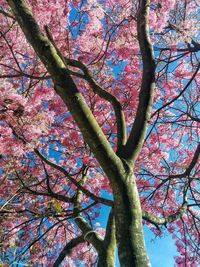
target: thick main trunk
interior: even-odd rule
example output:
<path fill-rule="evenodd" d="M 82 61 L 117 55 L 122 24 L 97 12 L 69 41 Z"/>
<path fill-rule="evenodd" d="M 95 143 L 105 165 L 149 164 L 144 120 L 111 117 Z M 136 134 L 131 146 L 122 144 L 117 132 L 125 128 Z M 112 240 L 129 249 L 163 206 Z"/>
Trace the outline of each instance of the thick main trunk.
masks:
<path fill-rule="evenodd" d="M 103 251 L 101 255 L 99 255 L 98 263 L 97 267 L 115 267 L 115 246 L 113 250 L 113 248 L 108 249 L 104 251 Z"/>
<path fill-rule="evenodd" d="M 119 260 L 122 267 L 149 267 L 150 265 L 145 246 L 143 230 L 142 221 L 142 215 L 139 197 L 135 180 L 132 170 L 121 178 L 121 183 L 113 187 L 114 195 L 114 207 L 116 227 L 116 235 L 118 250 Z"/>

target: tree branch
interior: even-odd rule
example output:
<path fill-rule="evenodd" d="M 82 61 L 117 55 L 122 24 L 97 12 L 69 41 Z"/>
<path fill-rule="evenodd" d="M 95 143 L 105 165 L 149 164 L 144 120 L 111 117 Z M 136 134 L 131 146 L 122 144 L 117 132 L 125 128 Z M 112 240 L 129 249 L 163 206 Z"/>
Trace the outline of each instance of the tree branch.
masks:
<path fill-rule="evenodd" d="M 68 203 L 72 203 L 73 202 L 73 198 L 72 198 L 62 195 L 55 193 L 51 190 L 47 189 L 48 191 L 48 193 L 39 191 L 32 190 L 29 186 L 27 186 L 21 178 L 17 171 L 15 169 L 15 173 L 17 177 L 21 183 L 22 184 L 22 188 L 21 189 L 25 189 L 31 193 L 29 194 L 36 195 L 41 195 L 57 199 L 58 200 Z M 33 186 L 35 185 L 30 185 Z M 23 192 L 22 190 L 20 191 Z"/>
<path fill-rule="evenodd" d="M 179 52 L 194 52 L 192 53 L 200 51 L 200 43 L 196 42 L 193 40 L 192 39 L 191 43 L 186 43 L 187 47 L 188 48 L 178 48 L 174 51 Z M 155 50 L 164 51 L 170 51 L 173 49 L 169 47 L 164 48 L 156 47 L 154 47 Z"/>
<path fill-rule="evenodd" d="M 73 248 L 80 244 L 81 243 L 85 242 L 85 241 L 82 235 L 73 239 L 69 242 L 66 245 L 60 253 L 58 257 L 53 265 L 53 267 L 57 267 L 60 266 L 61 262 L 63 261 L 65 257 L 71 254 Z"/>
<path fill-rule="evenodd" d="M 99 197 L 92 193 L 86 189 L 77 181 L 63 168 L 60 166 L 52 162 L 47 159 L 36 149 L 35 148 L 35 153 L 46 163 L 53 168 L 58 170 L 65 175 L 72 184 L 73 184 L 87 196 L 94 200 L 95 201 L 101 203 L 105 205 L 112 206 L 113 204 L 114 203 L 110 200 Z"/>
<path fill-rule="evenodd" d="M 25 0 L 20 0 L 16 1 L 12 0 L 7 0 L 17 20 L 27 39 L 32 46 L 51 76 L 54 83 L 56 92 L 62 99 L 68 108 L 79 127 L 83 135 L 84 139 L 87 143 L 101 165 L 107 175 L 112 182 L 116 182 L 117 176 L 113 174 L 113 170 L 118 170 L 123 168 L 123 163 L 114 152 L 111 146 L 85 101 L 82 95 L 78 90 L 72 78 L 71 78 L 69 70 L 66 68 L 65 63 L 58 53 L 53 45 L 41 31 L 30 10 Z"/>
<path fill-rule="evenodd" d="M 76 214 L 74 217 L 75 222 L 82 232 L 84 236 L 84 240 L 89 242 L 90 243 L 94 246 L 98 253 L 102 251 L 103 242 L 103 238 L 95 231 L 92 228 L 88 223 L 81 215 L 81 211 L 82 191 L 78 189 L 77 188 L 77 192 L 74 203 L 74 214 Z M 87 178 L 85 170 L 83 170 L 83 174 L 82 178 L 80 182 L 82 184 L 84 184 Z"/>
<path fill-rule="evenodd" d="M 116 242 L 115 237 L 115 221 L 114 216 L 114 212 L 113 208 L 110 212 L 106 228 L 106 232 L 104 241 L 106 246 L 109 246 L 110 243 L 115 242 Z"/>
<path fill-rule="evenodd" d="M 113 267 L 115 266 L 115 261 L 116 243 L 116 230 L 115 223 L 114 210 L 112 209 L 111 208 L 107 224 L 106 229 L 105 237 L 103 241 L 103 249 L 102 251 L 98 253 L 98 267 L 102 267 L 106 266 Z"/>
<path fill-rule="evenodd" d="M 120 149 L 122 145 L 125 145 L 126 141 L 126 125 L 124 113 L 122 109 L 121 103 L 119 102 L 115 96 L 105 90 L 100 86 L 97 83 L 93 78 L 87 66 L 81 62 L 73 59 L 65 58 L 62 54 L 58 48 L 48 27 L 49 26 L 45 26 L 45 30 L 48 38 L 53 45 L 56 50 L 58 54 L 62 59 L 66 66 L 69 65 L 73 67 L 79 68 L 84 74 L 82 74 L 69 70 L 71 74 L 83 79 L 85 79 L 89 84 L 94 92 L 96 93 L 102 98 L 108 101 L 113 107 L 115 113 L 117 125 L 117 138 L 118 136 L 117 144 L 117 148 Z"/>
<path fill-rule="evenodd" d="M 187 111 L 186 115 L 193 121 L 197 121 L 196 122 L 200 123 L 200 118 L 196 117 L 195 117 L 189 113 Z"/>
<path fill-rule="evenodd" d="M 199 156 L 200 152 L 200 143 L 198 143 L 198 145 L 194 153 L 194 155 L 190 163 L 184 172 L 180 174 L 169 175 L 165 180 L 161 180 L 163 181 L 153 190 L 153 192 L 144 199 L 146 199 L 150 197 L 152 198 L 155 193 L 160 188 L 166 183 L 172 179 L 174 179 L 186 177 L 190 175 L 190 173 L 195 166 L 198 161 Z"/>
<path fill-rule="evenodd" d="M 200 68 L 200 63 L 199 63 L 196 70 L 195 71 L 191 78 L 186 85 L 182 91 L 174 98 L 170 101 L 165 104 L 161 107 L 156 110 L 151 116 L 151 118 L 153 117 L 163 109 L 171 104 L 179 98 L 187 89 L 194 79 L 198 72 Z"/>
<path fill-rule="evenodd" d="M 190 175 L 190 173 L 195 166 L 198 161 L 198 160 L 200 153 L 200 142 L 199 142 L 194 154 L 194 155 L 189 165 L 186 169 L 184 173 L 175 175 L 170 175 L 169 178 L 180 178 L 185 177 Z"/>
<path fill-rule="evenodd" d="M 5 11 L 1 9 L 0 10 L 0 14 L 4 14 L 3 15 L 12 19 L 15 21 L 15 19 L 12 15 Z"/>
<path fill-rule="evenodd" d="M 120 154 L 123 158 L 135 161 L 138 155 L 142 148 L 144 141 L 150 117 L 153 101 L 153 95 L 155 84 L 155 62 L 154 58 L 152 45 L 150 40 L 149 29 L 149 10 L 150 0 L 141 0 L 140 2 L 137 21 L 137 31 L 139 44 L 142 57 L 143 68 L 141 89 L 139 95 L 139 102 L 134 122 L 131 131 L 130 135 L 127 142 L 125 146 L 122 150 Z"/>
<path fill-rule="evenodd" d="M 186 197 L 182 206 L 178 211 L 173 214 L 166 217 L 160 218 L 153 215 L 145 211 L 142 211 L 142 215 L 143 219 L 157 226 L 158 225 L 168 225 L 166 224 L 171 223 L 178 219 L 180 219 L 187 210 L 188 206 L 187 200 Z"/>
<path fill-rule="evenodd" d="M 117 145 L 117 149 L 119 150 L 123 144 L 124 146 L 126 142 L 126 125 L 124 113 L 121 104 L 116 97 L 107 91 L 102 88 L 93 78 L 87 66 L 80 62 L 75 60 L 70 59 L 66 59 L 68 64 L 71 66 L 76 67 L 82 70 L 84 74 L 85 75 L 81 75 L 78 77 L 85 79 L 89 84 L 94 92 L 99 96 L 104 99 L 108 101 L 112 106 L 114 110 L 116 118 L 117 126 L 117 138 L 118 136 Z M 79 73 L 74 73 L 75 76 Z"/>

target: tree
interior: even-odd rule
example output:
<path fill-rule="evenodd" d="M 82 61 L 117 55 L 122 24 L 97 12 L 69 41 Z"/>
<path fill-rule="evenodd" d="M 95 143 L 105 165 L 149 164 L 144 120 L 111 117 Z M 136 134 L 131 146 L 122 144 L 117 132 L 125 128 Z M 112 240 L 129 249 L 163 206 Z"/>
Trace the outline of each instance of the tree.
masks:
<path fill-rule="evenodd" d="M 199 135 L 199 67 L 198 54 L 200 50 L 197 22 L 198 5 L 196 0 L 177 1 L 173 0 L 162 1 L 136 0 L 131 1 L 119 0 L 100 1 L 96 0 L 79 1 L 49 0 L 0 0 L 0 36 L 1 40 L 0 129 L 1 206 L 0 210 L 1 230 L 1 262 L 6 265 L 23 262 L 35 266 L 58 266 L 62 263 L 66 266 L 115 266 L 115 252 L 118 247 L 118 255 L 121 266 L 142 267 L 150 266 L 144 243 L 143 223 L 147 225 L 156 235 L 161 235 L 165 227 L 174 236 L 179 254 L 175 258 L 176 266 L 198 266 L 200 257 L 199 212 L 199 154 L 200 150 Z M 100 228 L 98 222 L 101 210 L 105 205 L 110 211 L 106 229 Z"/>

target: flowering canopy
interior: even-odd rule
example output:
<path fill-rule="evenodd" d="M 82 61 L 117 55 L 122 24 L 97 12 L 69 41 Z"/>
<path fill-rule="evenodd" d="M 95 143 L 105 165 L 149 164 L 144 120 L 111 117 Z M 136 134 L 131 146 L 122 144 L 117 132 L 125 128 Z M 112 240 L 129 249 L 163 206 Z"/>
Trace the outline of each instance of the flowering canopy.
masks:
<path fill-rule="evenodd" d="M 27 263 L 31 266 L 57 266 L 62 260 L 65 266 L 93 266 L 97 264 L 99 252 L 97 243 L 107 240 L 108 232 L 116 230 L 112 218 L 117 216 L 111 212 L 106 230 L 100 225 L 100 211 L 104 205 L 116 207 L 115 194 L 116 186 L 112 173 L 114 160 L 118 160 L 130 162 L 135 174 L 142 210 L 143 223 L 148 225 L 156 235 L 161 235 L 164 225 L 176 241 L 178 253 L 175 258 L 176 266 L 197 266 L 200 258 L 199 177 L 199 154 L 200 150 L 199 137 L 200 108 L 199 101 L 199 63 L 198 59 L 200 48 L 198 41 L 198 5 L 196 0 L 180 1 L 176 0 L 158 1 L 129 0 L 84 0 L 80 1 L 50 0 L 8 1 L 0 0 L 0 183 L 0 226 L 0 259 L 4 266 L 17 262 Z M 143 10 L 143 4 L 150 9 L 149 19 Z M 83 97 L 87 107 L 81 103 Z M 79 102 L 83 109 L 79 112 Z M 139 28 L 145 25 L 144 32 Z M 109 164 L 107 155 L 112 158 Z M 143 16 L 148 18 L 143 23 Z M 63 90 L 64 79 L 66 86 Z"/>

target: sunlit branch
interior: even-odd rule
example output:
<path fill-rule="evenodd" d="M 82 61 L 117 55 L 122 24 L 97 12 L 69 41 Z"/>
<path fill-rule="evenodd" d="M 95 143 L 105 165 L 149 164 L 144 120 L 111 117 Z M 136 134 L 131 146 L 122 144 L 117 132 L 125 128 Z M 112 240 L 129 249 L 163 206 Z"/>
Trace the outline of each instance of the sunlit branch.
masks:
<path fill-rule="evenodd" d="M 142 148 L 144 141 L 150 117 L 153 101 L 153 95 L 155 84 L 155 63 L 152 46 L 149 33 L 149 9 L 150 1 L 146 0 L 141 0 L 139 6 L 137 22 L 137 30 L 138 38 L 140 49 L 142 56 L 143 68 L 141 89 L 139 95 L 139 102 L 134 122 L 131 131 L 130 135 L 126 144 L 121 154 L 122 157 L 135 161 L 137 159 L 138 155 Z"/>
<path fill-rule="evenodd" d="M 126 125 L 124 113 L 121 104 L 114 95 L 105 90 L 95 81 L 86 65 L 78 61 L 70 59 L 66 59 L 68 64 L 74 67 L 80 68 L 83 71 L 84 75 L 80 75 L 80 78 L 82 78 L 86 80 L 89 84 L 94 92 L 96 93 L 102 98 L 108 101 L 112 105 L 115 112 L 116 119 L 117 125 L 117 133 L 118 139 L 117 141 L 118 145 L 118 149 L 120 149 L 122 145 L 125 145 L 126 141 Z"/>
<path fill-rule="evenodd" d="M 184 202 L 181 208 L 176 212 L 175 213 L 168 216 L 165 216 L 161 218 L 155 216 L 145 211 L 142 211 L 142 216 L 144 220 L 151 223 L 155 225 L 166 225 L 170 223 L 174 222 L 174 221 L 179 219 L 184 215 L 188 208 L 188 203 L 186 197 L 184 201 Z"/>
<path fill-rule="evenodd" d="M 68 70 L 65 64 L 53 45 L 46 36 L 42 33 L 29 8 L 25 0 L 14 1 L 12 0 L 7 1 L 27 39 L 47 69 L 51 76 L 54 83 L 54 87 L 56 91 L 68 108 L 81 131 L 86 142 L 108 176 L 110 180 L 114 181 L 118 178 L 113 173 L 113 169 L 123 168 L 123 165 L 121 161 L 114 152 L 106 137 L 86 103 L 84 98 L 79 91 Z"/>
<path fill-rule="evenodd" d="M 115 224 L 114 213 L 113 208 L 110 212 L 106 228 L 105 241 L 104 239 L 105 244 L 109 244 L 111 242 L 116 242 L 115 237 Z"/>
<path fill-rule="evenodd" d="M 4 204 L 0 207 L 0 211 L 4 209 L 16 196 L 20 194 L 21 188 L 17 190 L 11 197 L 6 200 Z"/>
<path fill-rule="evenodd" d="M 55 48 L 57 52 L 62 59 L 66 66 L 67 67 L 68 65 L 74 67 L 79 68 L 83 73 L 84 74 L 79 73 L 69 70 L 70 74 L 74 75 L 78 77 L 86 80 L 89 84 L 94 92 L 95 93 L 97 94 L 102 98 L 108 101 L 112 105 L 115 112 L 117 125 L 117 133 L 118 141 L 117 139 L 118 148 L 119 150 L 122 145 L 125 145 L 126 141 L 126 125 L 124 113 L 121 104 L 115 96 L 105 90 L 95 81 L 90 72 L 87 66 L 81 62 L 76 60 L 63 57 L 62 53 L 60 51 L 56 45 L 54 40 L 48 27 L 46 26 L 45 25 L 45 29 L 47 36 Z"/>
<path fill-rule="evenodd" d="M 110 212 L 107 224 L 106 229 L 105 237 L 103 243 L 104 250 L 108 252 L 107 255 L 108 253 L 109 261 L 110 259 L 113 263 L 115 261 L 115 257 L 116 245 L 116 229 L 115 222 L 114 211 L 113 208 Z M 101 261 L 101 258 L 99 258 L 99 261 Z"/>

